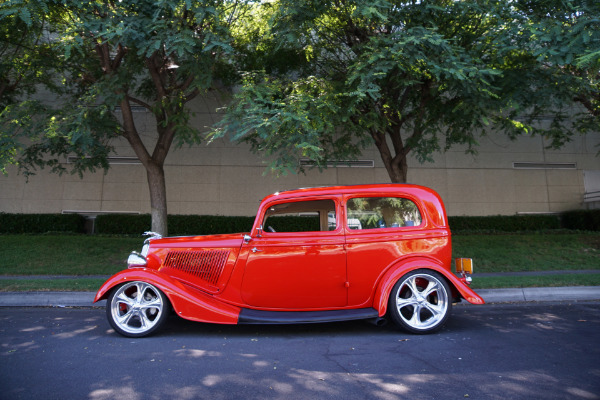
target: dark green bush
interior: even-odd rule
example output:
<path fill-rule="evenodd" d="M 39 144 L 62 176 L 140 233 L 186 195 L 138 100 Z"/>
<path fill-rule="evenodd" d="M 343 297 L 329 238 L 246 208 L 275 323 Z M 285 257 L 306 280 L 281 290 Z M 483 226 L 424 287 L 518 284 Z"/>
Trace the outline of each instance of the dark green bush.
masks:
<path fill-rule="evenodd" d="M 451 230 L 455 232 L 484 231 L 497 232 L 541 231 L 557 229 L 600 231 L 600 210 L 577 210 L 555 215 L 523 215 L 501 216 L 457 216 L 448 218 Z M 0 234 L 12 234 L 58 232 L 84 233 L 86 217 L 76 214 L 14 214 L 0 213 Z M 250 232 L 255 217 L 225 216 L 168 215 L 169 232 L 170 236 L 220 234 Z M 151 218 L 149 214 L 105 214 L 97 216 L 95 223 L 95 233 L 107 234 L 138 235 L 151 229 Z M 301 217 L 272 217 L 267 224 L 272 226 L 278 232 L 319 231 L 319 222 L 317 218 Z"/>
<path fill-rule="evenodd" d="M 216 216 L 188 215 L 168 215 L 168 222 L 169 236 L 200 235 L 219 234 L 249 232 L 254 221 L 254 217 Z M 119 234 L 138 235 L 151 230 L 151 217 L 149 214 L 135 215 L 112 214 L 106 214 L 96 217 L 95 232 L 103 234 Z"/>
<path fill-rule="evenodd" d="M 105 234 L 117 234 L 140 235 L 145 232 L 151 230 L 151 216 L 148 214 L 103 214 L 96 217 L 94 229 L 94 233 Z"/>
<path fill-rule="evenodd" d="M 183 215 L 168 215 L 168 222 L 169 236 L 200 235 L 221 234 L 249 232 L 252 227 L 255 217 L 235 216 Z M 149 214 L 141 215 L 107 214 L 96 217 L 95 232 L 103 234 L 120 234 L 137 235 L 150 230 L 151 224 L 151 219 Z M 315 231 L 319 230 L 319 218 L 303 217 L 270 217 L 268 224 L 273 226 L 276 231 L 282 232 Z"/>
<path fill-rule="evenodd" d="M 566 229 L 582 230 L 595 231 L 600 231 L 600 208 L 595 210 L 578 210 L 566 212 L 561 215 L 562 226 Z"/>
<path fill-rule="evenodd" d="M 169 215 L 168 222 L 169 235 L 199 235 L 220 234 L 250 232 L 254 221 L 254 217 L 234 216 L 227 216 Z"/>
<path fill-rule="evenodd" d="M 16 214 L 0 213 L 0 233 L 5 234 L 40 233 L 55 232 L 85 233 L 85 217 L 78 214 Z"/>
<path fill-rule="evenodd" d="M 533 231 L 557 229 L 561 229 L 561 221 L 559 215 L 512 215 L 508 216 L 461 216 L 449 217 L 449 224 L 452 231 L 495 231 L 506 232 Z"/>

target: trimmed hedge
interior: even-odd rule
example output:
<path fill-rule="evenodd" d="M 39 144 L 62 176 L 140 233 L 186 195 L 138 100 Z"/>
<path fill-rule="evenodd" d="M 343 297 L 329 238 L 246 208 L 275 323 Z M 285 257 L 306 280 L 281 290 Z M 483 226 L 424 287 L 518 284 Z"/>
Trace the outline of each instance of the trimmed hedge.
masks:
<path fill-rule="evenodd" d="M 600 209 L 596 209 L 594 210 L 578 210 L 566 212 L 561 215 L 561 219 L 562 225 L 565 229 L 572 229 L 594 231 L 600 231 Z"/>
<path fill-rule="evenodd" d="M 197 235 L 219 234 L 249 232 L 254 221 L 254 217 L 211 216 L 195 215 L 169 215 L 167 220 L 169 233 L 170 236 Z M 146 231 L 151 231 L 151 217 L 149 214 L 135 215 L 112 214 L 105 214 L 97 216 L 95 226 L 95 232 L 102 234 L 118 234 L 139 235 Z"/>
<path fill-rule="evenodd" d="M 168 215 L 168 225 L 169 235 L 199 235 L 220 234 L 235 233 L 250 232 L 255 218 L 254 217 L 232 216 L 188 215 Z"/>
<path fill-rule="evenodd" d="M 528 215 L 471 217 L 465 216 L 448 217 L 452 232 L 484 231 L 499 232 L 540 231 L 559 229 L 600 231 L 600 210 L 577 210 L 555 215 Z M 76 214 L 14 214 L 0 213 L 0 234 L 11 234 L 61 232 L 84 233 L 86 217 Z M 250 232 L 255 217 L 190 215 L 168 215 L 169 236 L 220 234 Z M 139 235 L 151 229 L 151 218 L 149 214 L 136 215 L 130 214 L 105 214 L 97 216 L 95 223 L 95 233 L 125 235 Z M 317 218 L 303 217 L 273 217 L 267 222 L 278 231 L 289 231 L 318 230 L 319 222 Z"/>
<path fill-rule="evenodd" d="M 512 216 L 460 216 L 448 217 L 450 227 L 452 231 L 494 231 L 509 232 L 530 231 L 562 229 L 560 215 L 514 215 Z"/>
<path fill-rule="evenodd" d="M 169 236 L 198 235 L 221 234 L 249 232 L 254 222 L 255 217 L 231 216 L 189 215 L 168 215 L 168 224 Z M 123 234 L 136 235 L 150 230 L 151 224 L 151 215 L 132 215 L 106 214 L 96 217 L 95 232 L 103 234 Z M 308 217 L 270 217 L 267 225 L 272 225 L 276 231 L 294 232 L 314 230 L 319 230 L 319 219 Z"/>
<path fill-rule="evenodd" d="M 0 233 L 7 234 L 39 233 L 56 232 L 85 233 L 85 224 L 86 218 L 78 214 L 16 214 L 0 213 Z"/>

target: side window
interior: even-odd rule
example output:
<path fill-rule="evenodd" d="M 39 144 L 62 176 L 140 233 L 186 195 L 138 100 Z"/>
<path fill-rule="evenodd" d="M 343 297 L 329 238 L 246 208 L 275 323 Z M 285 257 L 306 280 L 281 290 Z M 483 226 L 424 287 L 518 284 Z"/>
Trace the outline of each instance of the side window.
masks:
<path fill-rule="evenodd" d="M 277 204 L 270 207 L 265 214 L 263 222 L 263 232 L 300 232 L 323 231 L 332 231 L 337 228 L 336 209 L 334 200 L 313 200 L 311 201 L 303 201 L 283 203 Z"/>
<path fill-rule="evenodd" d="M 348 221 L 347 221 L 349 229 L 368 229 L 396 227 L 419 226 L 422 222 L 422 217 L 415 203 L 410 200 L 404 198 L 386 197 L 371 197 L 367 198 L 354 198 L 349 200 L 347 206 Z"/>

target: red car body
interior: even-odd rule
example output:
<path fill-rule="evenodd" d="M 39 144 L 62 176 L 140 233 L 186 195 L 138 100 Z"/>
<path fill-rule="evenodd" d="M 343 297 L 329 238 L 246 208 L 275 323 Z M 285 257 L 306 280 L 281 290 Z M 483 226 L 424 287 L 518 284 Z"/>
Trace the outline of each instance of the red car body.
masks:
<path fill-rule="evenodd" d="M 443 305 L 438 297 L 448 291 L 448 306 L 462 298 L 473 304 L 483 304 L 484 300 L 469 288 L 466 275 L 459 277 L 451 271 L 451 235 L 443 202 L 438 194 L 429 188 L 413 185 L 383 184 L 301 189 L 272 194 L 261 202 L 252 230 L 248 233 L 189 237 L 155 238 L 148 240 L 140 261 L 111 277 L 98 291 L 95 300 L 108 299 L 107 312 L 110 322 L 119 332 L 128 336 L 145 336 L 150 329 L 139 328 L 123 330 L 123 321 L 136 317 L 132 314 L 147 312 L 150 302 L 156 302 L 156 293 L 161 292 L 177 315 L 189 320 L 225 324 L 250 323 L 298 323 L 377 318 L 386 316 L 390 304 L 399 310 L 410 297 L 411 310 L 426 306 L 435 314 Z M 301 216 L 305 214 L 319 220 L 320 230 L 289 232 L 270 231 L 264 224 L 266 219 L 290 211 Z M 130 289 L 130 294 L 110 297 L 110 293 L 129 281 L 152 285 L 146 300 L 133 301 L 145 288 Z M 390 295 L 403 277 L 409 276 L 411 272 L 414 277 L 406 283 L 408 289 L 397 289 L 396 300 L 391 304 Z M 437 330 L 445 320 L 433 327 L 411 329 L 410 318 L 417 318 L 407 313 L 408 329 L 417 333 Z M 425 291 L 430 274 L 433 278 L 432 295 Z M 149 325 L 155 325 L 150 315 Z M 126 299 L 118 304 L 119 296 Z M 430 294 L 430 301 L 422 299 Z"/>

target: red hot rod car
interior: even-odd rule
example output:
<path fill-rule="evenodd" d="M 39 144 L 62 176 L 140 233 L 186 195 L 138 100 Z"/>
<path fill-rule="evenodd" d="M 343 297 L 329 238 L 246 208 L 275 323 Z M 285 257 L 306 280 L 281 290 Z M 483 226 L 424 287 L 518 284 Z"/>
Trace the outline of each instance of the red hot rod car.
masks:
<path fill-rule="evenodd" d="M 368 318 L 377 323 L 390 319 L 399 327 L 413 333 L 428 333 L 438 330 L 448 318 L 453 303 L 462 299 L 475 304 L 483 304 L 484 300 L 468 287 L 472 265 L 470 259 L 457 259 L 457 275 L 451 271 L 451 235 L 441 197 L 431 189 L 414 185 L 384 184 L 302 189 L 272 194 L 261 202 L 251 233 L 163 238 L 155 234 L 146 241 L 141 253 L 132 253 L 128 260 L 129 268 L 112 276 L 98 291 L 95 300 L 107 299 L 106 310 L 109 323 L 120 335 L 139 337 L 155 332 L 165 321 L 171 309 L 180 317 L 195 321 L 224 324 L 265 324 L 326 322 Z"/>

